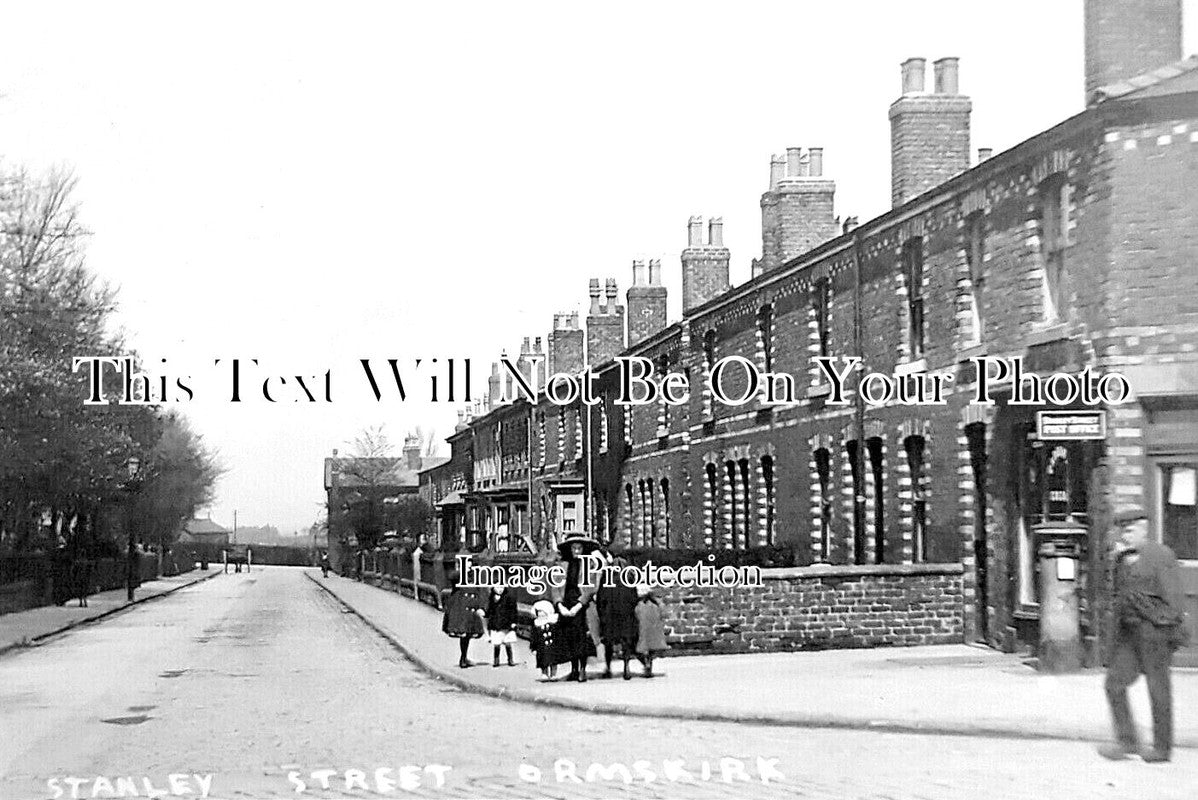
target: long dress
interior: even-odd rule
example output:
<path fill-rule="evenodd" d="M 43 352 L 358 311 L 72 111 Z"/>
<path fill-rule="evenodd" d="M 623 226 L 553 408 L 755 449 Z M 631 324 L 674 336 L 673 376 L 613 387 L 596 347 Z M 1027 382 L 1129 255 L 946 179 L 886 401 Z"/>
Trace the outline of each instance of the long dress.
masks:
<path fill-rule="evenodd" d="M 585 608 L 572 617 L 563 615 L 559 617 L 558 626 L 566 648 L 571 654 L 571 659 L 582 659 L 594 657 L 597 652 L 588 624 Z M 568 567 L 561 608 L 571 609 L 585 598 L 578 584 L 580 569 L 580 561 L 571 560 Z"/>

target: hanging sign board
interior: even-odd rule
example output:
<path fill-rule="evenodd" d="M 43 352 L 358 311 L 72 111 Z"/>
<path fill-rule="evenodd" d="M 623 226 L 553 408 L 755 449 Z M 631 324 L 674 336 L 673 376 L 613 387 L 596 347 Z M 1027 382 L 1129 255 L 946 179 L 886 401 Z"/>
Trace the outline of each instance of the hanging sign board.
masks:
<path fill-rule="evenodd" d="M 1037 435 L 1040 440 L 1103 440 L 1106 436 L 1106 410 L 1093 410 L 1091 411 L 1037 411 Z"/>

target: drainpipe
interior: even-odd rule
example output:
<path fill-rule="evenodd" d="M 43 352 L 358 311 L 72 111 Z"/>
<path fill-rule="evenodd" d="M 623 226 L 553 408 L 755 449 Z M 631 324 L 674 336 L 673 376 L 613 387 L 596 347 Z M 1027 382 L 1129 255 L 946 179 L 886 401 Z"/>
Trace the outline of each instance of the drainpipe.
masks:
<path fill-rule="evenodd" d="M 854 354 L 863 360 L 858 365 L 855 397 L 854 420 L 855 437 L 857 442 L 854 468 L 859 482 L 854 488 L 854 564 L 866 564 L 866 514 L 864 488 L 866 483 L 864 470 L 865 464 L 864 403 L 861 386 L 865 372 L 863 356 L 862 281 L 863 252 L 861 237 L 858 232 L 854 232 L 853 244 L 854 276 Z"/>

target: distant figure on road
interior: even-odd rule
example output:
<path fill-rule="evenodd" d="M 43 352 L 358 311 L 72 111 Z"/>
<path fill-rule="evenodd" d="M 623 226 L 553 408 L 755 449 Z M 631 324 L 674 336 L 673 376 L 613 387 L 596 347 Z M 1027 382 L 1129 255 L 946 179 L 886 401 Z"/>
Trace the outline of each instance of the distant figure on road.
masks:
<path fill-rule="evenodd" d="M 446 599 L 442 627 L 443 632 L 452 637 L 459 639 L 460 654 L 459 667 L 464 668 L 471 666 L 468 656 L 470 639 L 482 637 L 485 632 L 484 619 L 486 604 L 486 598 L 478 588 L 459 586 L 455 578 L 455 585 Z"/>
<path fill-rule="evenodd" d="M 644 668 L 644 677 L 653 677 L 652 667 L 654 654 L 668 650 L 668 646 L 665 639 L 663 611 L 659 603 L 652 593 L 651 587 L 645 583 L 635 587 L 638 599 L 635 609 L 635 613 L 638 625 L 638 634 L 636 650 Z"/>
<path fill-rule="evenodd" d="M 320 567 L 322 571 L 322 576 L 327 579 L 330 567 L 330 563 L 327 551 L 322 551 L 320 558 Z"/>
<path fill-rule="evenodd" d="M 1128 702 L 1127 689 L 1143 673 L 1147 681 L 1153 720 L 1154 748 L 1141 753 L 1144 762 L 1155 763 L 1170 761 L 1173 741 L 1173 726 L 1170 669 L 1173 652 L 1185 643 L 1184 615 L 1178 563 L 1174 553 L 1168 546 L 1149 540 L 1149 521 L 1141 510 L 1120 513 L 1114 520 L 1121 534 L 1111 554 L 1114 559 L 1113 642 L 1105 684 L 1117 742 L 1099 747 L 1099 753 L 1109 759 L 1120 760 L 1139 750 L 1136 731 Z"/>
<path fill-rule="evenodd" d="M 512 646 L 517 641 L 516 626 L 518 610 L 515 591 L 501 584 L 496 584 L 490 594 L 486 614 L 486 619 L 490 642 L 493 648 L 493 667 L 500 667 L 500 651 L 501 645 L 506 651 L 508 666 L 515 666 Z"/>

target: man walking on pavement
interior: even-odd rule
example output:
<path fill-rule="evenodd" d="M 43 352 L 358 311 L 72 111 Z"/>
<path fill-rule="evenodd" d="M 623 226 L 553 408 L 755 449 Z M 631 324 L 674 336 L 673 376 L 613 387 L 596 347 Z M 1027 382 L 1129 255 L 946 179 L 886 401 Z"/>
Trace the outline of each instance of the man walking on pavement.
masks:
<path fill-rule="evenodd" d="M 1149 540 L 1149 521 L 1141 509 L 1118 513 L 1114 520 L 1120 536 L 1112 551 L 1114 574 L 1112 621 L 1113 643 L 1105 684 L 1117 742 L 1099 747 L 1099 753 L 1106 758 L 1118 760 L 1138 751 L 1138 740 L 1128 701 L 1127 689 L 1143 673 L 1148 687 L 1153 720 L 1154 748 L 1142 752 L 1144 762 L 1156 763 L 1169 761 L 1173 742 L 1173 726 L 1170 669 L 1173 651 L 1184 643 L 1184 616 L 1178 564 L 1175 554 L 1168 546 Z"/>

